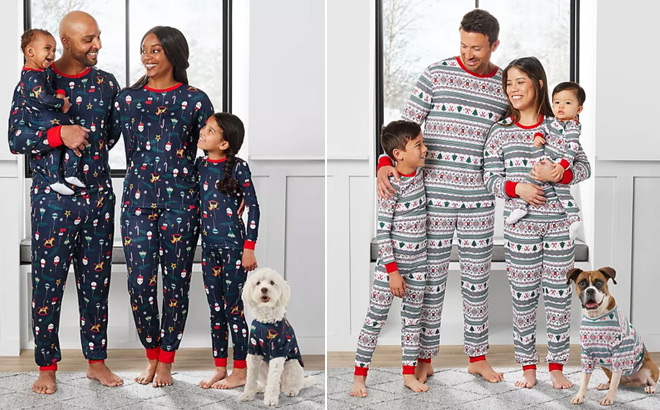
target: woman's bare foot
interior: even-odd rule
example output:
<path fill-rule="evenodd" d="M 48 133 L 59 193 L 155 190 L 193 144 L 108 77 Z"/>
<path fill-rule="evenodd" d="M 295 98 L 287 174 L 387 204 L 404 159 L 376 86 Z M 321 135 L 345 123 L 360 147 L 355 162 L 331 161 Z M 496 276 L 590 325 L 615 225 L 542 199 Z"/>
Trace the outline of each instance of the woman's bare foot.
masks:
<path fill-rule="evenodd" d="M 518 387 L 533 388 L 536 383 L 536 369 L 529 369 L 523 371 L 523 376 L 515 382 L 515 386 Z"/>
<path fill-rule="evenodd" d="M 34 382 L 32 386 L 32 390 L 36 393 L 43 394 L 53 394 L 57 390 L 56 375 L 56 371 L 39 371 L 39 375 L 38 379 Z"/>
<path fill-rule="evenodd" d="M 354 380 L 353 386 L 349 394 L 350 396 L 357 397 L 363 397 L 361 398 L 367 397 L 366 380 L 367 376 L 363 376 L 355 375 Z"/>
<path fill-rule="evenodd" d="M 108 368 L 104 362 L 98 362 L 96 363 L 90 363 L 86 374 L 87 378 L 99 381 L 102 385 L 110 387 L 115 387 L 123 385 L 123 379 L 115 374 Z"/>
<path fill-rule="evenodd" d="M 554 370 L 549 372 L 552 380 L 552 384 L 555 389 L 564 389 L 568 388 L 573 387 L 573 383 L 565 377 L 561 370 Z"/>
<path fill-rule="evenodd" d="M 148 363 L 145 369 L 134 379 L 137 383 L 145 385 L 151 383 L 153 380 L 156 369 L 158 364 L 158 360 L 148 360 Z"/>
<path fill-rule="evenodd" d="M 415 371 L 415 377 L 420 383 L 425 383 L 429 377 L 433 375 L 434 371 L 432 364 L 423 362 L 418 362 Z"/>
<path fill-rule="evenodd" d="M 215 383 L 223 379 L 227 376 L 227 372 L 226 367 L 216 367 L 216 371 L 214 375 L 211 377 L 207 379 L 205 379 L 199 382 L 199 386 L 202 388 L 207 389 L 211 387 Z"/>
<path fill-rule="evenodd" d="M 503 373 L 496 372 L 486 360 L 482 360 L 470 363 L 467 370 L 469 374 L 476 375 L 480 375 L 483 379 L 488 381 L 492 383 L 496 383 L 503 380 Z"/>
<path fill-rule="evenodd" d="M 241 386 L 245 385 L 246 381 L 247 368 L 234 368 L 231 374 L 227 377 L 212 384 L 211 388 L 222 389 L 232 389 Z"/>
<path fill-rule="evenodd" d="M 423 383 L 416 379 L 414 375 L 410 374 L 405 374 L 407 375 L 403 375 L 404 382 L 404 386 L 408 387 L 409 388 L 414 392 L 425 392 L 429 389 L 427 385 Z"/>
<path fill-rule="evenodd" d="M 152 386 L 155 388 L 160 387 L 168 386 L 173 384 L 172 374 L 171 373 L 172 363 L 158 362 L 155 373 L 154 374 Z"/>

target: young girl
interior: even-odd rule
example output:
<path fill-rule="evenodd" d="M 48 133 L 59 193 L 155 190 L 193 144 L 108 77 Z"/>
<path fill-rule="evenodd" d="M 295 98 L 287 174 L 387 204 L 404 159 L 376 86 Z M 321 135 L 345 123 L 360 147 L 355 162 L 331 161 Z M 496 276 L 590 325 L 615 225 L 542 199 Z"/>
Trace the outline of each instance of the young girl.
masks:
<path fill-rule="evenodd" d="M 560 389 L 572 387 L 572 383 L 563 375 L 563 365 L 568 361 L 571 299 L 571 288 L 566 282 L 566 273 L 573 268 L 574 256 L 574 246 L 569 237 L 569 225 L 566 214 L 550 184 L 540 186 L 525 181 L 536 161 L 533 139 L 535 134 L 549 125 L 553 121 L 551 107 L 548 97 L 546 75 L 540 62 L 534 56 L 515 60 L 504 70 L 503 86 L 509 99 L 509 108 L 505 119 L 493 125 L 489 132 L 484 151 L 484 179 L 487 189 L 496 196 L 506 200 L 504 218 L 508 216 L 513 208 L 511 198 L 522 198 L 530 205 L 527 214 L 516 223 L 504 225 L 505 250 L 507 270 L 513 301 L 513 324 L 515 359 L 523 368 L 523 377 L 516 382 L 516 386 L 530 388 L 536 384 L 536 365 L 539 360 L 536 350 L 536 313 L 539 297 L 543 295 L 545 305 L 548 345 L 548 354 L 546 358 L 554 387 Z M 575 183 L 589 177 L 588 164 L 586 170 L 578 167 L 574 169 Z M 565 178 L 560 183 L 571 182 L 565 173 Z M 576 156 L 584 157 L 584 153 L 580 150 Z"/>
<path fill-rule="evenodd" d="M 213 353 L 217 373 L 208 379 L 200 381 L 200 387 L 226 389 L 233 388 L 246 384 L 246 360 L 249 335 L 241 295 L 248 271 L 254 270 L 257 266 L 254 251 L 258 233 L 259 207 L 248 164 L 236 156 L 242 145 L 244 137 L 244 126 L 239 118 L 229 113 L 217 113 L 207 119 L 205 127 L 201 129 L 198 147 L 208 154 L 197 159 L 196 166 L 199 174 L 202 220 L 202 265 L 205 288 L 210 309 Z M 233 372 L 227 377 L 228 333 L 231 333 L 233 344 Z M 248 225 L 246 230 L 238 211 L 243 200 L 248 212 Z"/>

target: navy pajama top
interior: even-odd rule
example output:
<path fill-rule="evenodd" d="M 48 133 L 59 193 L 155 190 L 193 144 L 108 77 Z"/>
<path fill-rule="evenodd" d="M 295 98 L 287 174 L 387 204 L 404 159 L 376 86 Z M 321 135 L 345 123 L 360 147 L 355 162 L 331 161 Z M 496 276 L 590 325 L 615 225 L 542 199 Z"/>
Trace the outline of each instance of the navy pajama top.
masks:
<path fill-rule="evenodd" d="M 273 323 L 264 323 L 253 320 L 250 331 L 250 343 L 248 347 L 248 353 L 250 354 L 262 356 L 267 363 L 273 358 L 284 357 L 288 360 L 294 359 L 299 361 L 300 365 L 304 367 L 302 358 L 294 331 L 292 327 L 286 319 Z"/>

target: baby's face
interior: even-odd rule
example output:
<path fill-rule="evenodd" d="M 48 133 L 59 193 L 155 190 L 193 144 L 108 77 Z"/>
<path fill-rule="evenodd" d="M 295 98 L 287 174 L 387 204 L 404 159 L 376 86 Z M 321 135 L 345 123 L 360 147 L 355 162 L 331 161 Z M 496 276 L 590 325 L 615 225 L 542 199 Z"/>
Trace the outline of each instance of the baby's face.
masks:
<path fill-rule="evenodd" d="M 553 112 L 556 118 L 562 121 L 573 120 L 577 119 L 578 114 L 582 111 L 583 107 L 579 105 L 579 103 L 574 91 L 570 90 L 563 90 L 553 95 L 553 99 L 552 104 L 553 108 Z"/>
<path fill-rule="evenodd" d="M 52 36 L 41 33 L 37 33 L 26 50 L 25 56 L 27 60 L 31 60 L 35 66 L 42 69 L 46 69 L 51 65 L 55 58 L 56 43 L 54 38 Z"/>

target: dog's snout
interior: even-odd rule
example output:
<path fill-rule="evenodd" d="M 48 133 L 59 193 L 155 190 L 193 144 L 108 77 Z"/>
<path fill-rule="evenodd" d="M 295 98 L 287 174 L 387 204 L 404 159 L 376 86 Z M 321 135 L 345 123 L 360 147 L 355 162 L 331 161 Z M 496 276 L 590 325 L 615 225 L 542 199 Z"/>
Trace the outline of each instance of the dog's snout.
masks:
<path fill-rule="evenodd" d="M 589 288 L 586 290 L 586 294 L 589 296 L 594 295 L 595 293 L 595 289 L 591 288 Z"/>
<path fill-rule="evenodd" d="M 261 290 L 261 292 L 265 294 L 266 292 L 267 294 L 268 289 L 266 287 L 262 287 Z"/>

